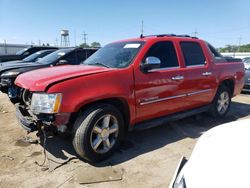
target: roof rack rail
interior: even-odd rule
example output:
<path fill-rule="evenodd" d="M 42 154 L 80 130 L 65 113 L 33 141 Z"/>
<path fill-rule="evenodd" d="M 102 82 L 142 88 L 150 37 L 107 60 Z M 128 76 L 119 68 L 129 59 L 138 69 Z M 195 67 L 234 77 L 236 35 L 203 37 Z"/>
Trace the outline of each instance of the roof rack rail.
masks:
<path fill-rule="evenodd" d="M 141 33 L 140 38 L 151 37 L 184 37 L 197 39 L 199 38 L 191 36 L 189 35 L 184 35 L 186 34 L 182 35 L 170 34 L 164 34 L 150 35 L 143 36 L 143 33 L 142 35 Z"/>

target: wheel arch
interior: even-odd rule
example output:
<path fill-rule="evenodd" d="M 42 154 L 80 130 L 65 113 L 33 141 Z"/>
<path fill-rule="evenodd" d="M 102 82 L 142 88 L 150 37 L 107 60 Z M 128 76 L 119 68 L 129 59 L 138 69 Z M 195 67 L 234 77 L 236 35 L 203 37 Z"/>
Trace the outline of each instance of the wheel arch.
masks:
<path fill-rule="evenodd" d="M 230 89 L 231 93 L 230 93 L 232 98 L 233 94 L 234 96 L 235 83 L 233 78 L 228 78 L 226 79 L 221 81 L 218 88 L 223 85 L 224 86 L 225 86 Z"/>
<path fill-rule="evenodd" d="M 112 98 L 110 98 L 102 99 L 87 103 L 88 104 L 85 104 L 78 109 L 77 116 L 84 111 L 91 107 L 95 105 L 102 104 L 108 104 L 112 105 L 118 109 L 121 113 L 123 117 L 124 121 L 125 129 L 123 130 L 127 131 L 129 127 L 130 121 L 130 111 L 129 106 L 126 100 L 122 98 L 114 97 Z"/>

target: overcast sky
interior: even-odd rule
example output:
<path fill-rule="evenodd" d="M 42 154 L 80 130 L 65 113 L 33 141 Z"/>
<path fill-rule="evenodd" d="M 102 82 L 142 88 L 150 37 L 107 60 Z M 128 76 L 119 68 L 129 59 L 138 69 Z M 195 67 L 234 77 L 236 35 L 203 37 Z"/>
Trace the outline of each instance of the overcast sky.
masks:
<path fill-rule="evenodd" d="M 87 43 L 97 41 L 104 45 L 110 42 L 117 40 L 136 37 L 140 35 L 141 27 L 141 21 L 144 20 L 144 34 L 156 34 L 169 33 L 194 35 L 196 30 L 199 37 L 208 41 L 217 47 L 221 47 L 227 44 L 243 44 L 250 43 L 250 0 L 177 0 L 173 1 L 163 0 L 126 0 L 122 1 L 114 0 L 88 0 L 90 1 L 79 0 L 0 0 L 0 44 L 5 40 L 9 43 L 40 43 L 49 43 L 53 46 L 57 40 L 60 45 L 60 29 L 68 29 L 70 33 L 70 44 L 73 45 L 83 43 L 83 32 L 87 32 Z"/>

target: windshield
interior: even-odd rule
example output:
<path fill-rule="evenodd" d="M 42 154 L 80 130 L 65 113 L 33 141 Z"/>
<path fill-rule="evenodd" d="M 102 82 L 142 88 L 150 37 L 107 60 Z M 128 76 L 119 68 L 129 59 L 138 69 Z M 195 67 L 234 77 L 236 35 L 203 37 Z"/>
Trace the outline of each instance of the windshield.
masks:
<path fill-rule="evenodd" d="M 143 46 L 144 42 L 140 41 L 133 41 L 129 42 L 124 42 L 112 43 L 107 45 L 100 49 L 86 60 L 82 64 L 89 65 L 99 65 L 107 67 L 116 68 L 120 68 L 127 67 L 132 61 L 142 46 Z"/>
<path fill-rule="evenodd" d="M 22 55 L 26 50 L 27 52 L 28 48 L 25 48 L 21 50 L 17 52 L 16 51 L 16 55 Z"/>
<path fill-rule="evenodd" d="M 23 60 L 29 62 L 34 61 L 43 53 L 41 52 L 37 52 L 33 54 L 23 59 Z"/>
<path fill-rule="evenodd" d="M 61 49 L 54 52 L 38 60 L 37 62 L 43 64 L 49 64 L 53 63 L 59 59 L 63 56 L 64 56 L 73 50 L 72 48 L 67 48 L 69 49 Z"/>

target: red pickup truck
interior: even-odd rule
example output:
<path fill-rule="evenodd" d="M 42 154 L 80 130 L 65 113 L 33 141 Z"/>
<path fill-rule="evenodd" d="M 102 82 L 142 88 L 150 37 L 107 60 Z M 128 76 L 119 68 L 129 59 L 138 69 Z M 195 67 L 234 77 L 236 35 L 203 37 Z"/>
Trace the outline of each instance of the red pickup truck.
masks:
<path fill-rule="evenodd" d="M 104 160 L 114 152 L 127 130 L 144 129 L 188 116 L 206 111 L 217 117 L 223 117 L 228 112 L 232 97 L 240 93 L 244 83 L 244 65 L 240 62 L 228 62 L 208 43 L 197 38 L 184 35 L 154 35 L 115 42 L 107 45 L 95 53 L 82 64 L 73 66 L 69 65 L 48 68 L 32 71 L 18 76 L 15 83 L 24 90 L 23 95 L 23 101 L 17 105 L 17 116 L 24 128 L 29 131 L 54 129 L 61 132 L 70 131 L 73 136 L 73 145 L 78 155 L 90 161 Z"/>

